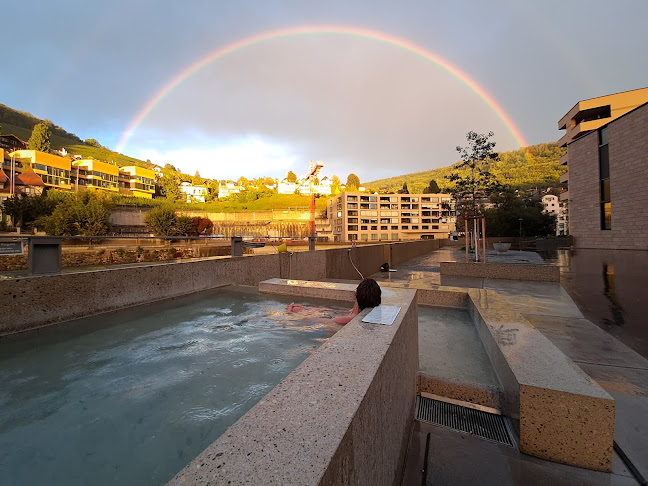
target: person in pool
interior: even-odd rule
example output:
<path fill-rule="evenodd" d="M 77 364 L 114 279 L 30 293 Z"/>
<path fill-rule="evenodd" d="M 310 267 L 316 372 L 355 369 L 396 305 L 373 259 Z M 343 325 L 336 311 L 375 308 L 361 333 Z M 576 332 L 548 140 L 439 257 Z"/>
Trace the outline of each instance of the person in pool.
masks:
<path fill-rule="evenodd" d="M 381 305 L 381 288 L 374 279 L 366 278 L 357 286 L 355 293 L 355 300 L 354 307 L 346 314 L 332 319 L 335 323 L 344 325 L 348 323 L 364 309 L 370 307 L 375 307 Z M 291 303 L 286 308 L 288 312 L 300 312 L 304 310 L 303 305 Z"/>

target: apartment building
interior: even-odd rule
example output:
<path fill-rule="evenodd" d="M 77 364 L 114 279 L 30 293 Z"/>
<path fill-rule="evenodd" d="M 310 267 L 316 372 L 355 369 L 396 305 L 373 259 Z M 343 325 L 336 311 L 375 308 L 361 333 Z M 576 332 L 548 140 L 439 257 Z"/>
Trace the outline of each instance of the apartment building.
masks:
<path fill-rule="evenodd" d="M 597 130 L 615 119 L 620 117 L 648 101 L 648 88 L 633 90 L 604 96 L 580 101 L 563 116 L 558 123 L 558 129 L 567 131 L 558 141 L 559 146 L 568 148 L 567 153 L 560 158 L 561 165 L 568 165 L 568 170 L 560 177 L 560 182 L 567 185 L 567 190 L 560 195 L 561 202 L 570 199 L 569 186 L 570 171 L 569 167 L 570 151 L 569 144 L 585 135 Z"/>
<path fill-rule="evenodd" d="M 75 189 L 101 189 L 113 192 L 119 192 L 119 168 L 115 165 L 95 160 L 87 159 L 76 160 L 72 163 Z"/>
<path fill-rule="evenodd" d="M 360 192 L 344 192 L 330 199 L 328 203 L 328 218 L 330 222 L 334 241 L 356 241 L 405 240 L 428 238 L 447 238 L 450 232 L 455 230 L 456 216 L 455 203 L 450 194 L 368 194 Z"/>
<path fill-rule="evenodd" d="M 568 227 L 567 210 L 564 204 L 560 201 L 558 196 L 547 194 L 542 197 L 543 212 L 557 216 L 556 217 L 556 236 L 561 236 L 568 235 Z"/>
<path fill-rule="evenodd" d="M 69 190 L 72 188 L 71 177 L 71 161 L 70 159 L 34 150 L 16 150 L 9 155 L 13 158 L 14 169 L 19 173 L 25 172 L 31 167 L 35 173 L 41 178 L 46 187 L 60 189 Z"/>
<path fill-rule="evenodd" d="M 568 150 L 570 169 L 569 226 L 576 248 L 623 249 L 648 250 L 648 213 L 645 209 L 648 205 L 648 113 L 648 101 L 632 110 L 569 143 Z"/>
<path fill-rule="evenodd" d="M 152 198 L 155 191 L 155 182 L 156 172 L 139 166 L 127 166 L 119 168 L 118 182 L 119 192 L 122 194 L 145 198 Z"/>
<path fill-rule="evenodd" d="M 185 194 L 187 203 L 196 202 L 204 203 L 209 193 L 208 189 L 205 185 L 201 184 L 195 185 L 189 182 L 182 182 L 179 187 L 181 191 Z"/>

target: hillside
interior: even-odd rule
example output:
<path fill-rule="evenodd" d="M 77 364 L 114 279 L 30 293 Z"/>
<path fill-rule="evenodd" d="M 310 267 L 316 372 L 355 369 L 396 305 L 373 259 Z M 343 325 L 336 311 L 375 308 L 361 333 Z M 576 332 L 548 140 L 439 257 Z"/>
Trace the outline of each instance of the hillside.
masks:
<path fill-rule="evenodd" d="M 107 162 L 114 162 L 119 166 L 136 165 L 146 167 L 149 163 L 138 159 L 117 153 L 106 148 L 88 145 L 77 136 L 69 132 L 47 120 L 41 120 L 28 113 L 15 110 L 0 103 L 0 123 L 3 135 L 12 134 L 25 141 L 29 139 L 33 129 L 36 124 L 43 122 L 49 125 L 51 132 L 51 147 L 55 150 L 65 149 L 72 154 Z"/>
<path fill-rule="evenodd" d="M 565 149 L 558 147 L 557 143 L 553 142 L 531 146 L 514 151 L 500 153 L 500 160 L 491 164 L 490 170 L 497 177 L 498 181 L 517 189 L 526 189 L 534 187 L 558 187 L 560 175 L 567 169 L 559 164 L 559 158 L 565 153 Z M 363 183 L 366 188 L 378 191 L 392 192 L 402 188 L 404 183 L 407 183 L 409 191 L 413 193 L 420 193 L 429 184 L 430 180 L 435 180 L 442 190 L 452 190 L 453 184 L 446 179 L 451 173 L 457 172 L 457 162 L 451 166 Z"/>

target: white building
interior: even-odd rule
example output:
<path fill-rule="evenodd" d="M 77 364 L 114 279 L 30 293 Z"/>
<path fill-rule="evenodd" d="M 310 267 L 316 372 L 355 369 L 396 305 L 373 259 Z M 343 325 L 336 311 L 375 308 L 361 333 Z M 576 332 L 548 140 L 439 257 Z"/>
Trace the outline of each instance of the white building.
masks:
<path fill-rule="evenodd" d="M 180 189 L 186 196 L 186 200 L 188 203 L 193 202 L 200 202 L 204 203 L 208 194 L 208 188 L 204 185 L 194 185 L 188 182 L 182 182 L 180 185 Z"/>
<path fill-rule="evenodd" d="M 556 236 L 561 236 L 568 235 L 568 226 L 567 209 L 560 201 L 559 197 L 551 194 L 547 194 L 542 197 L 543 211 L 545 213 L 556 215 Z"/>
<path fill-rule="evenodd" d="M 231 182 L 221 183 L 219 185 L 218 198 L 224 198 L 228 197 L 232 194 L 237 194 L 244 190 L 244 187 L 235 183 L 230 181 Z"/>

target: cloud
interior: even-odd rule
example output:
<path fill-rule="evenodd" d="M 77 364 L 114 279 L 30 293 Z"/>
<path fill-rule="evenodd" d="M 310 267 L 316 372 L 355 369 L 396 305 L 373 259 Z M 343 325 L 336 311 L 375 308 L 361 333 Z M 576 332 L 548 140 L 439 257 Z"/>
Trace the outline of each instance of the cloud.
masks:
<path fill-rule="evenodd" d="M 278 177 L 285 177 L 286 167 L 300 170 L 298 158 L 283 146 L 257 136 L 246 136 L 221 141 L 214 146 L 199 147 L 191 146 L 187 148 L 173 149 L 166 151 L 160 151 L 154 147 L 138 149 L 138 156 L 162 166 L 169 163 L 186 173 L 193 175 L 198 170 L 201 176 L 214 179 L 237 179 L 242 175 L 251 178 L 263 176 Z"/>

